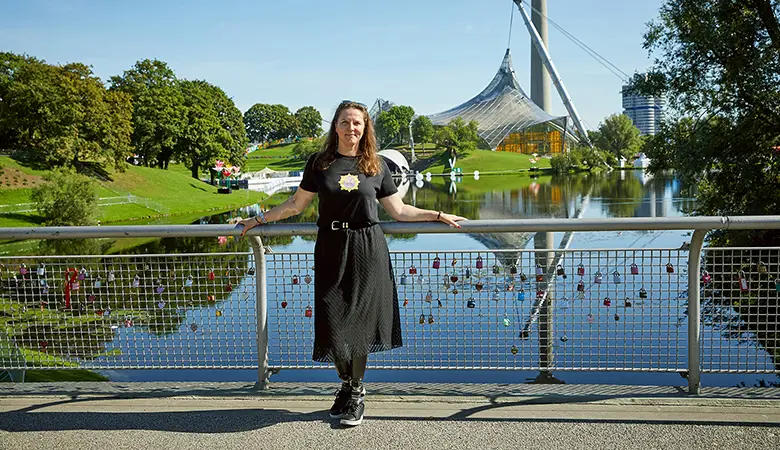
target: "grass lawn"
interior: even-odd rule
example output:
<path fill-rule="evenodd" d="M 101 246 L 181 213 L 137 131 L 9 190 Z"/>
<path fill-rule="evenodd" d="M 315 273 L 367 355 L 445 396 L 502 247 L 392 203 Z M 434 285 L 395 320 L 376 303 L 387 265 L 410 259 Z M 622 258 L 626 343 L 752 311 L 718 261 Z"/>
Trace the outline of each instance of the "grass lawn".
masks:
<path fill-rule="evenodd" d="M 109 172 L 109 181 L 99 181 L 97 192 L 100 197 L 110 197 L 123 196 L 129 193 L 147 199 L 164 207 L 167 215 L 174 215 L 223 211 L 262 201 L 267 196 L 260 192 L 237 190 L 230 194 L 217 194 L 217 188 L 190 177 L 189 171 L 165 170 L 134 166 L 130 166 L 123 172 Z M 160 212 L 135 203 L 114 205 L 100 207 L 99 219 L 105 224 L 120 221 L 161 216 Z M 27 226 L 39 226 L 41 221 L 36 213 L 0 214 L 0 226 L 6 227 Z M 0 204 L 29 203 L 30 188 L 18 188 L 16 189 L 0 189 Z M 25 168 L 9 157 L 0 157 L 0 164 L 4 167 L 21 167 L 20 172 L 36 172 L 29 175 L 40 176 L 43 172 Z"/>
<path fill-rule="evenodd" d="M 12 204 L 27 203 L 31 202 L 30 197 L 32 190 L 31 188 L 19 188 L 17 189 L 0 189 L 0 204 L 4 205 L 7 204 Z"/>
<path fill-rule="evenodd" d="M 528 171 L 533 166 L 528 159 L 532 158 L 528 155 L 505 152 L 497 152 L 486 150 L 473 150 L 473 151 L 460 154 L 456 162 L 456 167 L 460 167 L 464 173 L 471 173 L 477 169 L 481 174 L 493 172 L 505 173 L 510 172 Z M 449 173 L 448 152 L 442 151 L 434 163 L 420 172 L 425 172 L 429 171 L 434 174 L 445 173 Z M 550 167 L 550 160 L 546 158 L 541 158 L 535 166 L 541 169 L 546 169 Z"/>
<path fill-rule="evenodd" d="M 292 150 L 296 144 L 288 144 L 257 150 L 249 154 L 249 159 L 269 158 L 274 157 L 286 157 L 290 155 Z"/>
<path fill-rule="evenodd" d="M 257 172 L 267 167 L 273 170 L 280 171 L 287 171 L 302 170 L 305 166 L 305 161 L 298 160 L 290 158 L 278 159 L 248 159 L 242 168 L 242 172 Z"/>
<path fill-rule="evenodd" d="M 237 190 L 230 194 L 217 194 L 217 187 L 206 184 L 187 175 L 183 175 L 174 171 L 132 166 L 123 173 L 114 173 L 112 181 L 105 183 L 106 187 L 120 193 L 130 193 L 156 202 L 168 209 L 168 214 L 173 215 L 199 211 L 225 210 L 260 201 L 265 198 L 265 194 L 252 191 Z M 117 213 L 106 217 L 106 221 L 122 220 L 130 217 L 122 217 Z"/>
<path fill-rule="evenodd" d="M 258 150 L 250 153 L 248 157 L 241 165 L 241 169 L 242 173 L 259 171 L 267 167 L 279 171 L 303 170 L 305 165 L 305 161 L 292 160 L 292 149 L 297 144 L 287 144 L 270 148 Z M 175 172 L 190 177 L 192 172 L 181 163 L 169 164 L 169 171 Z M 200 175 L 202 179 L 209 177 L 209 171 L 202 169 Z"/>

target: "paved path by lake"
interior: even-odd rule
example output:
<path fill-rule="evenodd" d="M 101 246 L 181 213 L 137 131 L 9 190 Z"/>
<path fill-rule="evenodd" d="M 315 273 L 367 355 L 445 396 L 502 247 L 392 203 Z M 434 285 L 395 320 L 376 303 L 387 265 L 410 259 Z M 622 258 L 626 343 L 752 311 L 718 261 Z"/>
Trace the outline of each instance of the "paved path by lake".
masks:
<path fill-rule="evenodd" d="M 780 449 L 780 389 L 732 388 L 704 388 L 701 396 L 690 396 L 677 387 L 608 386 L 600 385 L 535 385 L 368 383 L 366 419 L 361 426 L 346 430 L 326 416 L 336 384 L 312 383 L 272 383 L 268 391 L 243 383 L 4 383 L 0 388 L 0 449 L 49 449 L 56 448 L 105 449 L 135 448 L 238 449 L 398 448 L 407 449 L 535 448 L 556 449 L 581 448 L 699 449 L 726 448 Z"/>

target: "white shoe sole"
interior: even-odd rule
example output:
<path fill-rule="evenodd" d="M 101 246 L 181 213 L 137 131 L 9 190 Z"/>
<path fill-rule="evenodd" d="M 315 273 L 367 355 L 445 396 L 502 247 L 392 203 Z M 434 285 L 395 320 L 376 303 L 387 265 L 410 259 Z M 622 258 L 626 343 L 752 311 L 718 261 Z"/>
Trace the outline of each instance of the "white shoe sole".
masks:
<path fill-rule="evenodd" d="M 361 424 L 363 420 L 363 416 L 361 416 L 361 417 L 355 420 L 341 419 L 340 423 L 342 424 L 340 425 L 352 426 L 356 426 Z"/>
<path fill-rule="evenodd" d="M 332 419 L 341 419 L 343 415 L 344 414 L 337 414 L 329 413 L 329 417 Z M 366 390 L 364 386 L 360 395 L 364 397 L 366 394 Z M 362 416 L 360 420 L 360 421 L 355 424 L 356 425 L 360 424 L 362 421 Z"/>

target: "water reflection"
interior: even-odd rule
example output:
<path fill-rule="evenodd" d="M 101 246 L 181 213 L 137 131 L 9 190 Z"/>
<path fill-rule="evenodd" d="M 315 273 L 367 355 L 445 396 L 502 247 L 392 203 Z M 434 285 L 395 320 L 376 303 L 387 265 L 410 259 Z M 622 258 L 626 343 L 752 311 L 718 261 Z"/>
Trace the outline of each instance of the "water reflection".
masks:
<path fill-rule="evenodd" d="M 670 174 L 649 177 L 637 171 L 618 171 L 605 174 L 584 174 L 562 177 L 540 176 L 483 176 L 478 180 L 465 176 L 454 179 L 439 176 L 420 183 L 407 179 L 396 180 L 405 202 L 422 208 L 447 211 L 473 219 L 652 217 L 681 216 L 693 206 L 691 190 L 684 186 Z M 555 250 L 560 245 L 561 233 L 497 233 L 468 235 L 426 236 L 423 244 L 418 235 L 401 235 L 387 236 L 392 250 L 434 248 L 443 250 L 462 249 L 532 248 L 538 250 L 535 262 L 547 273 L 553 269 Z M 116 241 L 111 253 L 134 254 L 244 252 L 249 250 L 248 240 L 207 238 L 165 238 L 139 241 Z M 141 299 L 130 306 L 122 303 L 122 299 L 106 295 L 105 300 L 113 310 L 131 310 L 138 317 L 148 318 L 144 326 L 154 336 L 166 336 L 177 333 L 182 325 L 179 312 L 169 311 L 161 321 L 158 303 L 154 301 L 154 292 L 147 295 L 142 292 Z M 61 354 L 93 357 L 103 351 L 114 336 L 110 328 L 103 326 L 86 330 L 64 327 L 70 335 L 90 337 L 78 340 L 79 349 L 66 351 Z M 540 329 L 538 344 L 540 366 L 545 367 L 553 361 L 554 319 L 549 309 L 541 305 L 535 311 L 535 322 Z M 276 194 L 263 203 L 224 213 L 196 218 L 192 223 L 211 224 L 226 224 L 238 218 L 256 214 L 259 208 L 267 208 L 283 202 L 291 193 Z M 47 242 L 38 249 L 39 254 L 106 253 L 107 240 L 83 243 Z M 300 237 L 266 237 L 263 242 L 278 251 L 312 251 L 314 236 Z M 25 320 L 31 322 L 24 340 L 40 346 L 40 336 L 52 334 L 51 323 L 63 321 L 48 316 L 40 318 L 26 315 Z M 600 233 L 602 239 L 609 240 L 609 246 L 642 247 L 654 239 L 638 240 L 647 232 L 638 232 L 630 236 L 617 233 Z M 43 300 L 37 292 L 24 287 L 12 300 L 30 311 Z M 287 219 L 288 223 L 315 222 L 317 218 L 317 203 L 316 199 L 301 215 Z M 184 298 L 173 298 L 165 304 L 174 307 L 196 309 L 205 305 L 186 303 Z M 574 247 L 585 248 L 590 244 L 585 232 L 574 238 Z M 669 238 L 662 246 L 675 247 L 679 245 L 680 233 L 662 235 Z M 507 268 L 519 254 L 507 253 L 501 255 L 501 264 Z M 66 324 L 77 323 L 81 313 L 74 311 L 63 317 Z M 380 217 L 383 221 L 392 219 L 380 208 Z M 67 344 L 59 340 L 51 343 L 54 349 Z M 88 298 L 79 300 L 88 308 L 91 303 Z M 10 284 L 3 286 L 7 292 L 14 289 Z M 736 342 L 745 336 L 730 336 Z M 46 309 L 45 314 L 53 314 L 58 311 Z M 179 223 L 176 218 L 169 218 L 170 223 Z M 156 278 L 147 284 L 155 287 Z M 232 262 L 236 265 L 247 264 L 243 261 Z M 86 342 L 93 344 L 90 348 L 84 347 Z M 228 301 L 218 297 L 217 302 Z"/>

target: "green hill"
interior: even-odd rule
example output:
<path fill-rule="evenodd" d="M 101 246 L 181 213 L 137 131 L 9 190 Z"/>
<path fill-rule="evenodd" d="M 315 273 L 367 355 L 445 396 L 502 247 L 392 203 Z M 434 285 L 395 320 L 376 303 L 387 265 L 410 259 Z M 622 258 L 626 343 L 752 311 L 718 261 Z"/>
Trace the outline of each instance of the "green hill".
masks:
<path fill-rule="evenodd" d="M 132 202 L 100 207 L 100 221 L 106 223 L 170 215 L 177 215 L 197 212 L 229 210 L 260 201 L 266 198 L 265 194 L 253 191 L 237 190 L 230 194 L 218 194 L 216 187 L 192 178 L 189 175 L 176 170 L 163 170 L 143 167 L 129 166 L 125 172 L 109 172 L 105 180 L 99 180 L 98 196 L 102 198 L 111 197 L 127 197 L 130 193 Z M 26 203 L 30 201 L 31 188 L 22 186 L 38 185 L 43 171 L 31 169 L 8 157 L 0 157 L 0 166 L 5 175 L 12 173 L 18 179 L 6 185 L 5 178 L 0 173 L 0 205 Z M 34 212 L 27 213 L 0 214 L 0 226 L 34 226 L 40 224 L 41 218 Z"/>

